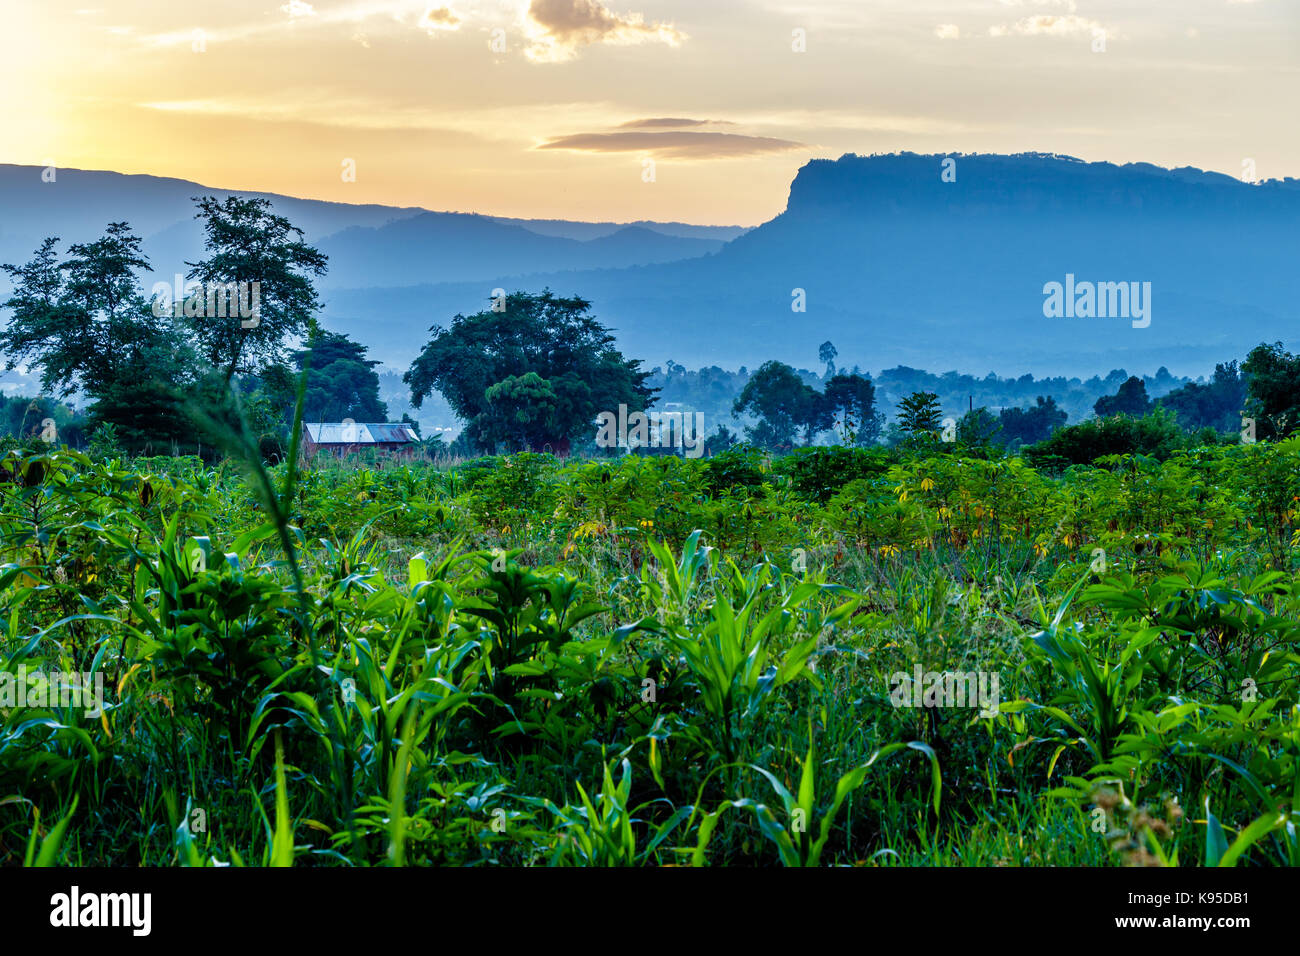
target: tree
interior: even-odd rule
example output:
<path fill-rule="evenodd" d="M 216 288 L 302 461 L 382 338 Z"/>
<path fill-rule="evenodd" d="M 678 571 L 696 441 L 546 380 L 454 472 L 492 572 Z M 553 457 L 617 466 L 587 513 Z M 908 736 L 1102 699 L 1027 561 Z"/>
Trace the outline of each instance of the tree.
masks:
<path fill-rule="evenodd" d="M 1002 427 L 1000 421 L 985 406 L 967 412 L 958 420 L 956 428 L 956 438 L 958 443 L 973 451 L 983 452 L 993 445 Z"/>
<path fill-rule="evenodd" d="M 844 441 L 849 444 L 866 445 L 874 443 L 879 436 L 881 428 L 881 417 L 875 410 L 875 387 L 869 379 L 855 373 L 850 375 L 832 375 L 826 385 L 824 391 L 824 402 Z"/>
<path fill-rule="evenodd" d="M 910 394 L 898 404 L 898 423 L 900 428 L 908 438 L 934 437 L 941 427 L 942 410 L 936 393 L 920 391 Z"/>
<path fill-rule="evenodd" d="M 323 275 L 327 269 L 327 257 L 302 241 L 303 231 L 273 212 L 269 199 L 230 197 L 222 201 L 210 196 L 194 199 L 199 209 L 195 216 L 203 221 L 207 257 L 191 266 L 187 278 L 202 283 L 207 290 L 244 284 L 249 299 L 257 301 L 256 315 L 249 319 L 228 308 L 225 315 L 186 315 L 201 354 L 213 368 L 223 370 L 227 383 L 239 372 L 257 372 L 262 366 L 282 362 L 285 343 L 291 337 L 317 333 L 315 314 L 321 303 L 310 277 Z"/>
<path fill-rule="evenodd" d="M 835 360 L 838 354 L 837 350 L 831 341 L 827 340 L 820 345 L 819 350 L 819 358 L 826 366 L 826 378 L 832 378 L 836 373 Z"/>
<path fill-rule="evenodd" d="M 713 434 L 709 435 L 705 441 L 705 454 L 711 456 L 726 450 L 738 444 L 739 438 L 724 425 L 719 424 Z"/>
<path fill-rule="evenodd" d="M 1135 376 L 1131 376 L 1119 386 L 1117 393 L 1112 396 L 1102 396 L 1094 403 L 1094 411 L 1098 417 L 1103 418 L 1123 414 L 1132 417 L 1142 417 L 1151 410 L 1152 404 L 1147 395 L 1145 381 Z"/>
<path fill-rule="evenodd" d="M 1190 431 L 1208 427 L 1222 433 L 1237 432 L 1241 426 L 1241 419 L 1248 392 L 1248 382 L 1246 376 L 1240 373 L 1236 361 L 1216 365 L 1214 376 L 1208 384 L 1191 383 L 1170 392 L 1156 401 L 1157 405 L 1168 408 L 1174 412 L 1180 425 Z"/>
<path fill-rule="evenodd" d="M 306 392 L 304 398 L 304 420 L 338 422 L 348 417 L 357 422 L 387 422 L 388 413 L 387 406 L 379 397 L 379 378 L 374 369 L 380 362 L 366 359 L 367 347 L 352 340 L 345 334 L 319 330 L 307 341 L 307 348 L 294 354 L 294 362 L 299 372 L 307 368 Z"/>
<path fill-rule="evenodd" d="M 556 423 L 560 400 L 551 381 L 543 378 L 535 372 L 530 371 L 521 376 L 510 376 L 487 389 L 486 398 L 490 410 L 488 419 L 492 432 L 503 440 L 510 451 L 520 451 L 544 446 L 551 436 L 556 434 Z"/>
<path fill-rule="evenodd" d="M 140 248 L 141 240 L 124 221 L 109 224 L 103 237 L 92 243 L 70 245 L 66 261 L 59 262 L 56 238 L 45 239 L 32 260 L 22 267 L 3 265 L 16 287 L 4 305 L 11 313 L 3 341 L 7 370 L 22 362 L 40 370 L 42 389 L 64 396 L 79 389 L 92 400 L 89 411 L 92 424 L 112 422 L 121 441 L 133 448 L 191 441 L 191 430 L 183 410 L 184 397 L 197 378 L 195 358 L 176 322 L 169 315 L 155 316 L 141 293 L 138 271 L 150 268 Z"/>
<path fill-rule="evenodd" d="M 1057 429 L 1064 426 L 1068 418 L 1067 413 L 1058 407 L 1053 396 L 1037 396 L 1035 405 L 1026 408 L 1012 407 L 1003 409 L 999 415 L 1002 441 L 1010 447 L 1033 444 L 1045 440 Z"/>
<path fill-rule="evenodd" d="M 641 361 L 627 359 L 615 348 L 612 332 L 590 314 L 591 303 L 578 297 L 560 298 L 547 289 L 538 295 L 519 291 L 506 297 L 503 310 L 488 309 L 469 316 L 456 314 L 449 328 L 432 327 L 433 337 L 402 378 L 411 390 L 411 402 L 417 409 L 434 390 L 442 394 L 455 413 L 467 423 L 465 433 L 477 447 L 491 452 L 497 443 L 517 444 L 526 441 L 529 450 L 540 451 L 547 445 L 563 451 L 574 437 L 591 433 L 600 411 L 617 414 L 620 405 L 627 405 L 629 412 L 648 409 L 657 390 L 644 385 L 649 373 L 640 370 Z M 525 414 L 529 421 L 519 422 L 520 402 L 531 393 L 546 406 L 536 415 Z M 503 387 L 489 396 L 489 390 L 500 383 Z M 545 384 L 526 378 L 530 372 Z"/>
<path fill-rule="evenodd" d="M 803 430 L 806 442 L 833 423 L 831 413 L 821 394 L 805 383 L 790 366 L 774 360 L 765 363 L 749 378 L 733 405 L 733 416 L 739 416 L 751 411 L 758 419 L 757 424 L 745 428 L 750 441 L 763 447 L 775 449 L 793 447 L 798 431 Z"/>
<path fill-rule="evenodd" d="M 1248 381 L 1248 396 L 1245 409 L 1246 415 L 1255 419 L 1257 437 L 1264 440 L 1273 440 L 1294 433 L 1300 426 L 1300 357 L 1285 350 L 1281 342 L 1261 344 L 1250 352 L 1242 366 Z"/>

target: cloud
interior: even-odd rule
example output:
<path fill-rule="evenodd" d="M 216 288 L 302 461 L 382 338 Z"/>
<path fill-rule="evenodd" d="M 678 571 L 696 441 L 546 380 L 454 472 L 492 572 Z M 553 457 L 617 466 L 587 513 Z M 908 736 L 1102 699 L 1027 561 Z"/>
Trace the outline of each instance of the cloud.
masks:
<path fill-rule="evenodd" d="M 540 145 L 539 149 L 602 153 L 638 152 L 673 158 L 706 159 L 730 158 L 779 152 L 805 148 L 805 144 L 779 138 L 713 131 L 624 129 L 605 132 L 572 134 L 553 139 Z"/>
<path fill-rule="evenodd" d="M 629 45 L 651 42 L 661 42 L 673 47 L 680 46 L 688 37 L 668 23 L 646 23 L 640 13 L 616 14 L 597 0 L 531 0 L 525 20 L 525 27 L 530 42 L 524 53 L 533 62 L 560 62 L 574 58 L 582 47 L 594 44 Z"/>
<path fill-rule="evenodd" d="M 960 35 L 960 31 L 958 26 L 954 24 L 941 24 L 935 27 L 935 36 L 941 39 L 958 39 Z"/>
<path fill-rule="evenodd" d="M 993 37 L 1005 37 L 1013 34 L 1023 36 L 1053 36 L 1060 37 L 1083 33 L 1090 34 L 1095 30 L 1103 29 L 1101 22 L 1071 14 L 1065 15 L 1039 15 L 1023 18 L 1010 25 L 996 25 L 989 28 L 989 35 Z"/>
<path fill-rule="evenodd" d="M 306 17 L 315 15 L 315 11 L 312 4 L 308 3 L 303 0 L 289 0 L 284 5 L 280 6 L 280 10 L 286 13 L 292 18 Z"/>
<path fill-rule="evenodd" d="M 686 129 L 710 126 L 733 126 L 737 124 L 727 121 L 678 118 L 648 118 L 644 119 L 633 120 L 618 124 L 618 129 Z"/>
<path fill-rule="evenodd" d="M 427 9 L 419 21 L 419 26 L 423 28 L 432 36 L 438 31 L 454 31 L 459 29 L 461 19 L 448 7 Z"/>

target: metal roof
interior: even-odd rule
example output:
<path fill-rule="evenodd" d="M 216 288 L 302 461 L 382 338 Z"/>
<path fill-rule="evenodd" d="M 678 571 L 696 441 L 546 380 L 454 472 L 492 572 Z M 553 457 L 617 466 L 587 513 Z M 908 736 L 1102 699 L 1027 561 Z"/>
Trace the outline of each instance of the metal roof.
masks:
<path fill-rule="evenodd" d="M 418 441 L 413 429 L 405 423 L 362 423 L 318 422 L 303 424 L 311 441 L 316 444 L 365 444 L 388 443 L 410 443 Z"/>

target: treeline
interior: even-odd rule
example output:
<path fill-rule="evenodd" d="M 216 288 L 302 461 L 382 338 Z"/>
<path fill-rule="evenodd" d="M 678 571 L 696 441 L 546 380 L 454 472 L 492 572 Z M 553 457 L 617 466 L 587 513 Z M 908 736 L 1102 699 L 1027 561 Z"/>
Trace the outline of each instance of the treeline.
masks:
<path fill-rule="evenodd" d="M 612 331 L 592 314 L 590 301 L 545 290 L 493 296 L 484 310 L 432 327 L 432 336 L 401 379 L 416 410 L 426 400 L 442 400 L 465 426 L 450 447 L 437 438 L 425 440 L 431 451 L 465 454 L 525 451 L 613 455 L 627 449 L 681 451 L 681 431 L 664 446 L 659 433 L 602 438 L 594 426 L 600 418 L 650 410 L 703 425 L 692 446 L 711 454 L 743 441 L 773 451 L 818 444 L 955 447 L 978 455 L 1017 450 L 1062 462 L 1128 449 L 1163 455 L 1190 444 L 1283 437 L 1300 425 L 1300 360 L 1278 344 L 1257 346 L 1242 362 L 1221 363 L 1208 383 L 1175 378 L 1162 368 L 1147 378 L 1121 371 L 1089 379 L 939 375 L 899 365 L 873 379 L 858 366 L 844 367 L 829 340 L 818 348 L 821 374 L 771 360 L 755 370 L 687 369 L 673 362 L 648 371 L 618 350 Z M 111 222 L 99 240 L 72 243 L 61 254 L 58 237 L 47 238 L 24 266 L 3 265 L 14 284 L 1 344 L 9 370 L 21 365 L 38 375 L 44 399 L 4 399 L 0 429 L 19 440 L 60 440 L 104 454 L 219 453 L 213 442 L 232 435 L 270 460 L 284 454 L 298 400 L 306 421 L 385 421 L 390 413 L 365 345 L 321 328 L 315 279 L 327 271 L 327 259 L 264 199 L 196 197 L 205 237 L 205 257 L 187 265 L 186 288 L 143 290 L 142 279 L 152 268 L 128 222 Z M 85 400 L 76 412 L 64 400 L 74 394 Z"/>
<path fill-rule="evenodd" d="M 944 407 L 959 413 L 971 407 L 986 407 L 995 412 L 1008 408 L 1033 406 L 1038 396 L 1051 396 L 1056 406 L 1067 414 L 1070 421 L 1077 422 L 1091 415 L 1097 398 L 1114 393 L 1130 376 L 1123 368 L 1086 379 L 1053 376 L 1038 378 L 1031 374 L 1003 377 L 991 372 L 982 377 L 954 372 L 936 373 L 904 366 L 885 369 L 873 377 L 880 412 L 888 418 L 896 414 L 899 401 L 916 392 L 934 392 Z M 661 401 L 701 411 L 713 421 L 729 417 L 732 404 L 753 373 L 750 369 L 727 370 L 715 365 L 692 371 L 670 359 L 665 365 L 652 367 L 647 383 L 659 390 Z M 809 385 L 820 389 L 828 379 L 838 374 L 868 375 L 860 366 L 836 365 L 834 344 L 826 342 L 831 359 L 823 372 L 795 366 L 794 372 Z M 1163 366 L 1153 375 L 1140 376 L 1151 398 L 1158 398 L 1195 382 L 1190 378 L 1171 375 Z"/>
<path fill-rule="evenodd" d="M 733 415 L 749 414 L 755 420 L 743 430 L 748 443 L 781 452 L 828 437 L 836 444 L 874 444 L 918 448 L 950 446 L 970 455 L 1023 449 L 1041 461 L 1088 462 L 1102 455 L 1137 452 L 1164 458 L 1180 448 L 1237 441 L 1274 440 L 1294 433 L 1300 425 L 1300 359 L 1278 343 L 1256 346 L 1239 366 L 1236 361 L 1220 364 L 1208 383 L 1189 382 L 1154 400 L 1148 394 L 1146 380 L 1133 376 L 1120 381 L 1114 393 L 1098 397 L 1092 408 L 1095 418 L 1072 425 L 1052 395 L 1039 395 L 1026 407 L 1005 407 L 995 413 L 987 407 L 971 408 L 959 416 L 947 416 L 937 393 L 919 390 L 903 397 L 887 426 L 876 404 L 878 389 L 865 375 L 828 372 L 821 392 L 802 375 L 783 363 L 769 361 L 750 377 L 733 403 Z"/>

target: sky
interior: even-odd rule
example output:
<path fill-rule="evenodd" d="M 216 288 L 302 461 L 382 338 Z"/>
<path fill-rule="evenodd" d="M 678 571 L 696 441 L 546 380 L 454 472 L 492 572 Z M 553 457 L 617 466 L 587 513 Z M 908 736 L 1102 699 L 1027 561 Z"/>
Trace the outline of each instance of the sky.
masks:
<path fill-rule="evenodd" d="M 1260 179 L 1300 175 L 1300 0 L 431 0 L 113 0 L 7 0 L 0 49 L 0 162 L 174 176 L 221 188 L 261 190 L 311 198 L 534 218 L 755 225 L 781 212 L 797 169 L 810 159 L 906 150 L 930 153 L 1046 151 L 1099 160 L 1197 166 L 1241 177 L 1248 162 Z"/>

